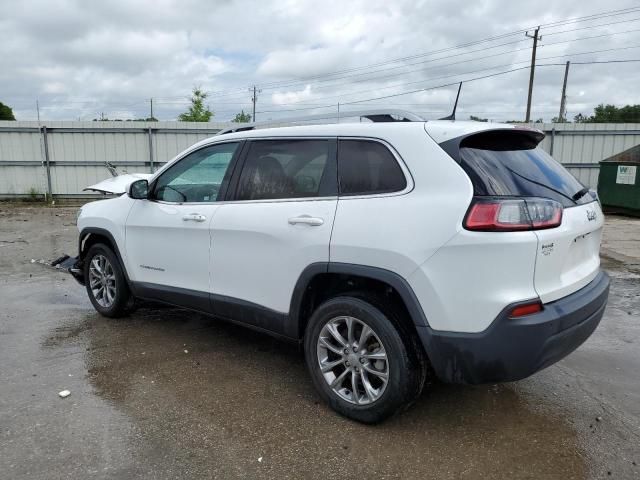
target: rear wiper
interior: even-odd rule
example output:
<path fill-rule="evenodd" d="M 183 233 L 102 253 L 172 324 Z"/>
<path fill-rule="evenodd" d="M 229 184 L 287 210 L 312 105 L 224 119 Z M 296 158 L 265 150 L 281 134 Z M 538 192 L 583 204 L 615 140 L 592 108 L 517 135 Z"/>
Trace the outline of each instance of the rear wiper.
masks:
<path fill-rule="evenodd" d="M 573 198 L 556 189 L 542 183 L 529 178 L 525 176 L 520 174 L 512 169 L 506 166 L 504 167 L 513 174 L 530 182 L 552 191 L 570 200 L 575 201 Z"/>
<path fill-rule="evenodd" d="M 572 199 L 575 201 L 579 200 L 581 198 L 589 192 L 589 189 L 587 188 L 582 188 L 572 196 Z"/>

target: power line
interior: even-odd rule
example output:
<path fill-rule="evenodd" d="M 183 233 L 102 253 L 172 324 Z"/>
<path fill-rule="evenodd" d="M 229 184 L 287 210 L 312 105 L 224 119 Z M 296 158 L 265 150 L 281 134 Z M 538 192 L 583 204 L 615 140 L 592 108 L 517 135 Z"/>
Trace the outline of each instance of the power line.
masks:
<path fill-rule="evenodd" d="M 305 77 L 305 81 L 317 78 L 322 78 L 364 69 L 369 69 L 378 66 L 405 61 L 417 58 L 464 48 L 524 33 L 536 27 L 530 27 L 526 29 L 522 29 L 462 44 L 433 51 L 398 58 L 382 62 L 341 70 L 327 74 Z M 539 25 L 543 27 L 557 26 L 602 18 L 611 16 L 628 14 L 640 11 L 640 7 L 632 7 L 624 9 L 616 10 L 570 19 Z M 271 83 L 261 84 L 262 88 L 266 88 L 283 82 L 273 82 Z"/>
<path fill-rule="evenodd" d="M 559 34 L 591 29 L 614 25 L 623 23 L 627 23 L 634 22 L 640 20 L 640 17 L 636 17 L 636 18 L 607 23 L 595 25 L 591 25 L 583 27 L 573 29 L 554 32 L 544 32 L 545 36 L 551 36 Z"/>
<path fill-rule="evenodd" d="M 446 52 L 493 41 L 523 33 L 532 28 L 532 26 L 527 29 L 522 29 L 473 41 L 458 45 L 437 50 L 389 60 L 385 61 L 337 71 L 331 73 L 311 76 L 295 80 L 295 82 L 302 83 L 311 80 L 330 77 L 334 77 L 340 74 L 372 68 L 378 66 L 401 62 L 407 60 Z M 551 27 L 571 24 L 580 22 L 591 21 L 609 17 L 634 13 L 640 11 L 640 7 L 629 7 L 629 8 L 607 11 L 590 15 L 541 24 L 540 27 Z M 220 97 L 240 94 L 244 90 L 243 86 L 238 88 L 230 90 L 215 92 L 208 92 L 212 96 Z M 284 84 L 294 82 L 294 79 L 261 84 L 262 89 L 284 87 Z M 594 29 L 599 25 L 593 25 Z M 181 97 L 171 97 L 174 98 L 183 98 Z"/>
<path fill-rule="evenodd" d="M 402 65 L 353 74 L 337 76 L 334 78 L 321 79 L 311 83 L 327 82 L 338 79 L 350 78 L 368 75 L 375 73 L 380 73 L 386 71 L 392 71 L 411 66 L 420 65 L 450 58 L 468 55 L 479 52 L 483 52 L 504 46 L 516 44 L 526 41 L 525 39 L 521 39 L 482 48 L 436 58 L 419 61 Z M 559 41 L 553 43 L 540 45 L 540 47 L 545 46 L 549 46 L 589 39 L 635 32 L 640 31 L 639 29 L 620 32 L 611 32 L 606 34 Z M 276 86 L 268 86 L 263 85 L 263 89 L 268 89 L 283 88 L 300 85 L 306 85 L 310 83 L 305 81 L 294 81 L 290 83 Z M 498 56 L 506 53 L 510 53 L 520 51 L 529 50 L 533 47 L 522 48 L 498 53 L 491 56 Z M 394 74 L 375 78 L 387 78 L 423 70 L 413 70 L 408 72 L 399 72 Z M 554 32 L 545 35 L 567 33 L 584 29 L 584 28 Z M 468 61 L 476 61 L 479 59 L 468 59 L 456 63 L 464 63 Z M 584 27 L 587 28 L 596 28 L 602 25 Z M 634 21 L 640 20 L 640 17 L 632 20 Z M 482 58 L 488 58 L 484 54 Z M 455 63 L 450 63 L 446 65 L 451 65 Z"/>
<path fill-rule="evenodd" d="M 375 92 L 391 88 L 396 88 L 409 85 L 413 85 L 430 81 L 448 78 L 457 77 L 460 75 L 478 73 L 519 64 L 528 63 L 528 61 L 521 62 L 496 65 L 476 70 L 457 73 L 410 82 L 405 82 L 371 89 L 348 92 L 338 95 L 321 97 L 314 100 L 321 102 L 330 99 L 339 99 L 344 98 L 345 95 L 356 95 L 364 93 Z M 616 50 L 625 50 L 640 47 L 640 44 L 631 46 L 608 49 L 592 51 L 572 53 L 568 54 L 540 58 L 540 60 L 549 60 L 553 59 L 580 56 L 595 53 L 599 53 Z M 294 105 L 298 104 L 301 105 L 305 103 L 303 102 L 290 102 Z"/>
<path fill-rule="evenodd" d="M 427 87 L 399 93 L 377 97 L 347 102 L 340 102 L 341 105 L 347 105 L 360 104 L 377 100 L 390 98 L 448 87 L 459 84 L 459 81 L 449 83 L 431 87 Z M 467 83 L 519 71 L 529 68 L 525 66 L 481 76 L 462 80 L 463 83 Z M 605 63 L 625 63 L 640 62 L 640 59 L 629 59 L 627 60 L 593 61 L 594 62 L 571 62 L 578 65 Z M 322 107 L 313 107 L 293 109 L 269 111 L 263 111 L 257 113 L 276 113 L 296 111 L 307 110 L 315 108 L 334 108 L 336 104 L 329 104 Z M 539 64 L 538 67 L 557 66 L 564 66 L 564 63 L 554 63 L 550 64 Z"/>
<path fill-rule="evenodd" d="M 396 77 L 402 75 L 407 75 L 418 72 L 423 73 L 430 69 L 414 69 L 416 70 L 405 71 L 387 75 L 368 78 L 353 81 L 336 83 L 329 85 L 319 86 L 315 88 L 316 91 L 330 88 L 334 88 L 355 83 L 363 82 L 378 81 L 383 79 Z M 531 50 L 532 46 L 505 51 L 490 55 L 483 55 L 482 59 L 473 58 L 434 66 L 434 68 L 438 68 L 478 61 L 493 57 L 497 57 L 521 51 Z M 548 44 L 539 45 L 540 48 L 569 43 L 589 39 L 640 31 L 640 29 L 618 32 L 614 32 L 601 35 L 591 36 L 574 39 L 564 40 Z M 478 49 L 449 56 L 426 60 L 406 65 L 410 66 L 432 62 L 457 56 L 466 55 L 481 51 L 486 51 L 486 49 Z M 487 48 L 493 48 L 510 44 L 523 42 L 519 40 L 515 42 L 510 42 Z M 378 73 L 387 70 L 395 70 L 401 67 L 393 67 L 372 72 Z M 371 72 L 367 72 L 348 76 L 349 77 L 356 76 L 369 75 Z M 611 51 L 609 50 L 599 50 L 590 53 L 597 53 L 603 51 Z M 559 57 L 544 57 L 547 58 L 560 58 Z M 582 55 L 583 53 L 573 54 L 576 55 Z M 628 47 L 620 47 L 623 49 Z M 293 84 L 288 86 L 295 86 Z M 570 55 L 564 55 L 565 57 Z"/>

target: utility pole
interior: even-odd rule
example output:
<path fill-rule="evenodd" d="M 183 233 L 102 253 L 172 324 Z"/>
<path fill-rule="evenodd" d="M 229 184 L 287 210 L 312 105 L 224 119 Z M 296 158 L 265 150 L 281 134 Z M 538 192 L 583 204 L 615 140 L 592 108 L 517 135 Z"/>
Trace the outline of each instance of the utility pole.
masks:
<path fill-rule="evenodd" d="M 40 119 L 39 102 L 37 98 L 36 100 L 37 118 L 38 123 L 40 126 Z"/>
<path fill-rule="evenodd" d="M 566 108 L 566 91 L 568 75 L 570 64 L 567 60 L 566 64 L 563 84 L 560 105 L 560 109 L 558 119 L 559 122 L 565 122 Z"/>
<path fill-rule="evenodd" d="M 254 123 L 256 120 L 256 109 L 257 97 L 257 93 L 261 93 L 261 90 L 258 90 L 256 86 L 254 85 L 252 89 L 251 88 L 248 90 L 253 92 L 253 94 L 251 100 L 253 105 L 252 120 Z"/>
<path fill-rule="evenodd" d="M 539 25 L 535 30 L 533 35 L 529 35 L 528 31 L 525 34 L 526 37 L 532 38 L 534 42 L 533 46 L 531 62 L 530 75 L 526 116 L 525 122 L 527 123 L 530 122 L 530 118 L 532 98 L 532 93 L 534 80 L 535 66 L 537 46 L 537 42 L 542 38 L 539 34 Z"/>
<path fill-rule="evenodd" d="M 151 119 L 155 118 L 153 116 L 153 98 L 150 98 L 150 119 Z"/>

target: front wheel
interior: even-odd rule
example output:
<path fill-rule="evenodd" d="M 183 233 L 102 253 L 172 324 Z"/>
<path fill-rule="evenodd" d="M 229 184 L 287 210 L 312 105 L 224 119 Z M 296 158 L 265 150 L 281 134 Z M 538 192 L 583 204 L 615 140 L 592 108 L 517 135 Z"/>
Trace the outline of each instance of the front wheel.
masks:
<path fill-rule="evenodd" d="M 421 389 L 424 376 L 421 363 L 417 361 L 410 342 L 405 343 L 399 331 L 388 316 L 370 303 L 358 298 L 345 296 L 332 299 L 322 304 L 311 317 L 305 336 L 305 357 L 313 382 L 323 399 L 335 410 L 346 417 L 365 423 L 377 423 L 398 411 L 414 400 Z"/>
<path fill-rule="evenodd" d="M 96 244 L 91 246 L 84 260 L 84 273 L 86 288 L 89 298 L 95 309 L 101 314 L 107 317 L 117 318 L 125 315 L 132 299 L 120 262 L 112 250 L 104 244 Z"/>

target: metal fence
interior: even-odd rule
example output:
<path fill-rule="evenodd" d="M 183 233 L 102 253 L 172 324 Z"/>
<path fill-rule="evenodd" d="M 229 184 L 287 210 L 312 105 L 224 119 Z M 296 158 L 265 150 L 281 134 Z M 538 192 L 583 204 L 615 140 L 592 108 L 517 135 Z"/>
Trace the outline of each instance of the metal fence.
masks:
<path fill-rule="evenodd" d="M 67 198 L 90 196 L 83 188 L 111 176 L 106 163 L 115 166 L 118 172 L 152 172 L 180 152 L 198 141 L 211 136 L 229 124 L 223 123 L 148 122 L 47 122 L 40 125 L 36 122 L 17 122 L 1 121 L 0 126 L 0 198 L 49 195 L 50 197 Z"/>
<path fill-rule="evenodd" d="M 50 195 L 50 197 L 65 198 L 93 196 L 81 190 L 86 186 L 107 178 L 110 174 L 106 167 L 107 163 L 114 165 L 119 172 L 152 172 L 186 148 L 200 140 L 211 136 L 230 124 L 224 123 L 147 122 L 48 122 L 44 123 L 0 121 L 0 198 Z M 640 144 L 640 124 L 535 124 L 547 134 L 541 146 L 568 168 L 581 182 L 590 187 L 596 187 L 599 169 L 598 162 L 615 154 Z"/>
<path fill-rule="evenodd" d="M 585 185 L 592 188 L 597 188 L 599 169 L 599 162 L 621 152 L 640 144 L 640 124 L 599 124 L 595 123 L 587 124 L 563 123 L 559 124 L 535 124 L 534 126 L 544 131 L 546 136 L 540 146 L 547 151 Z"/>

